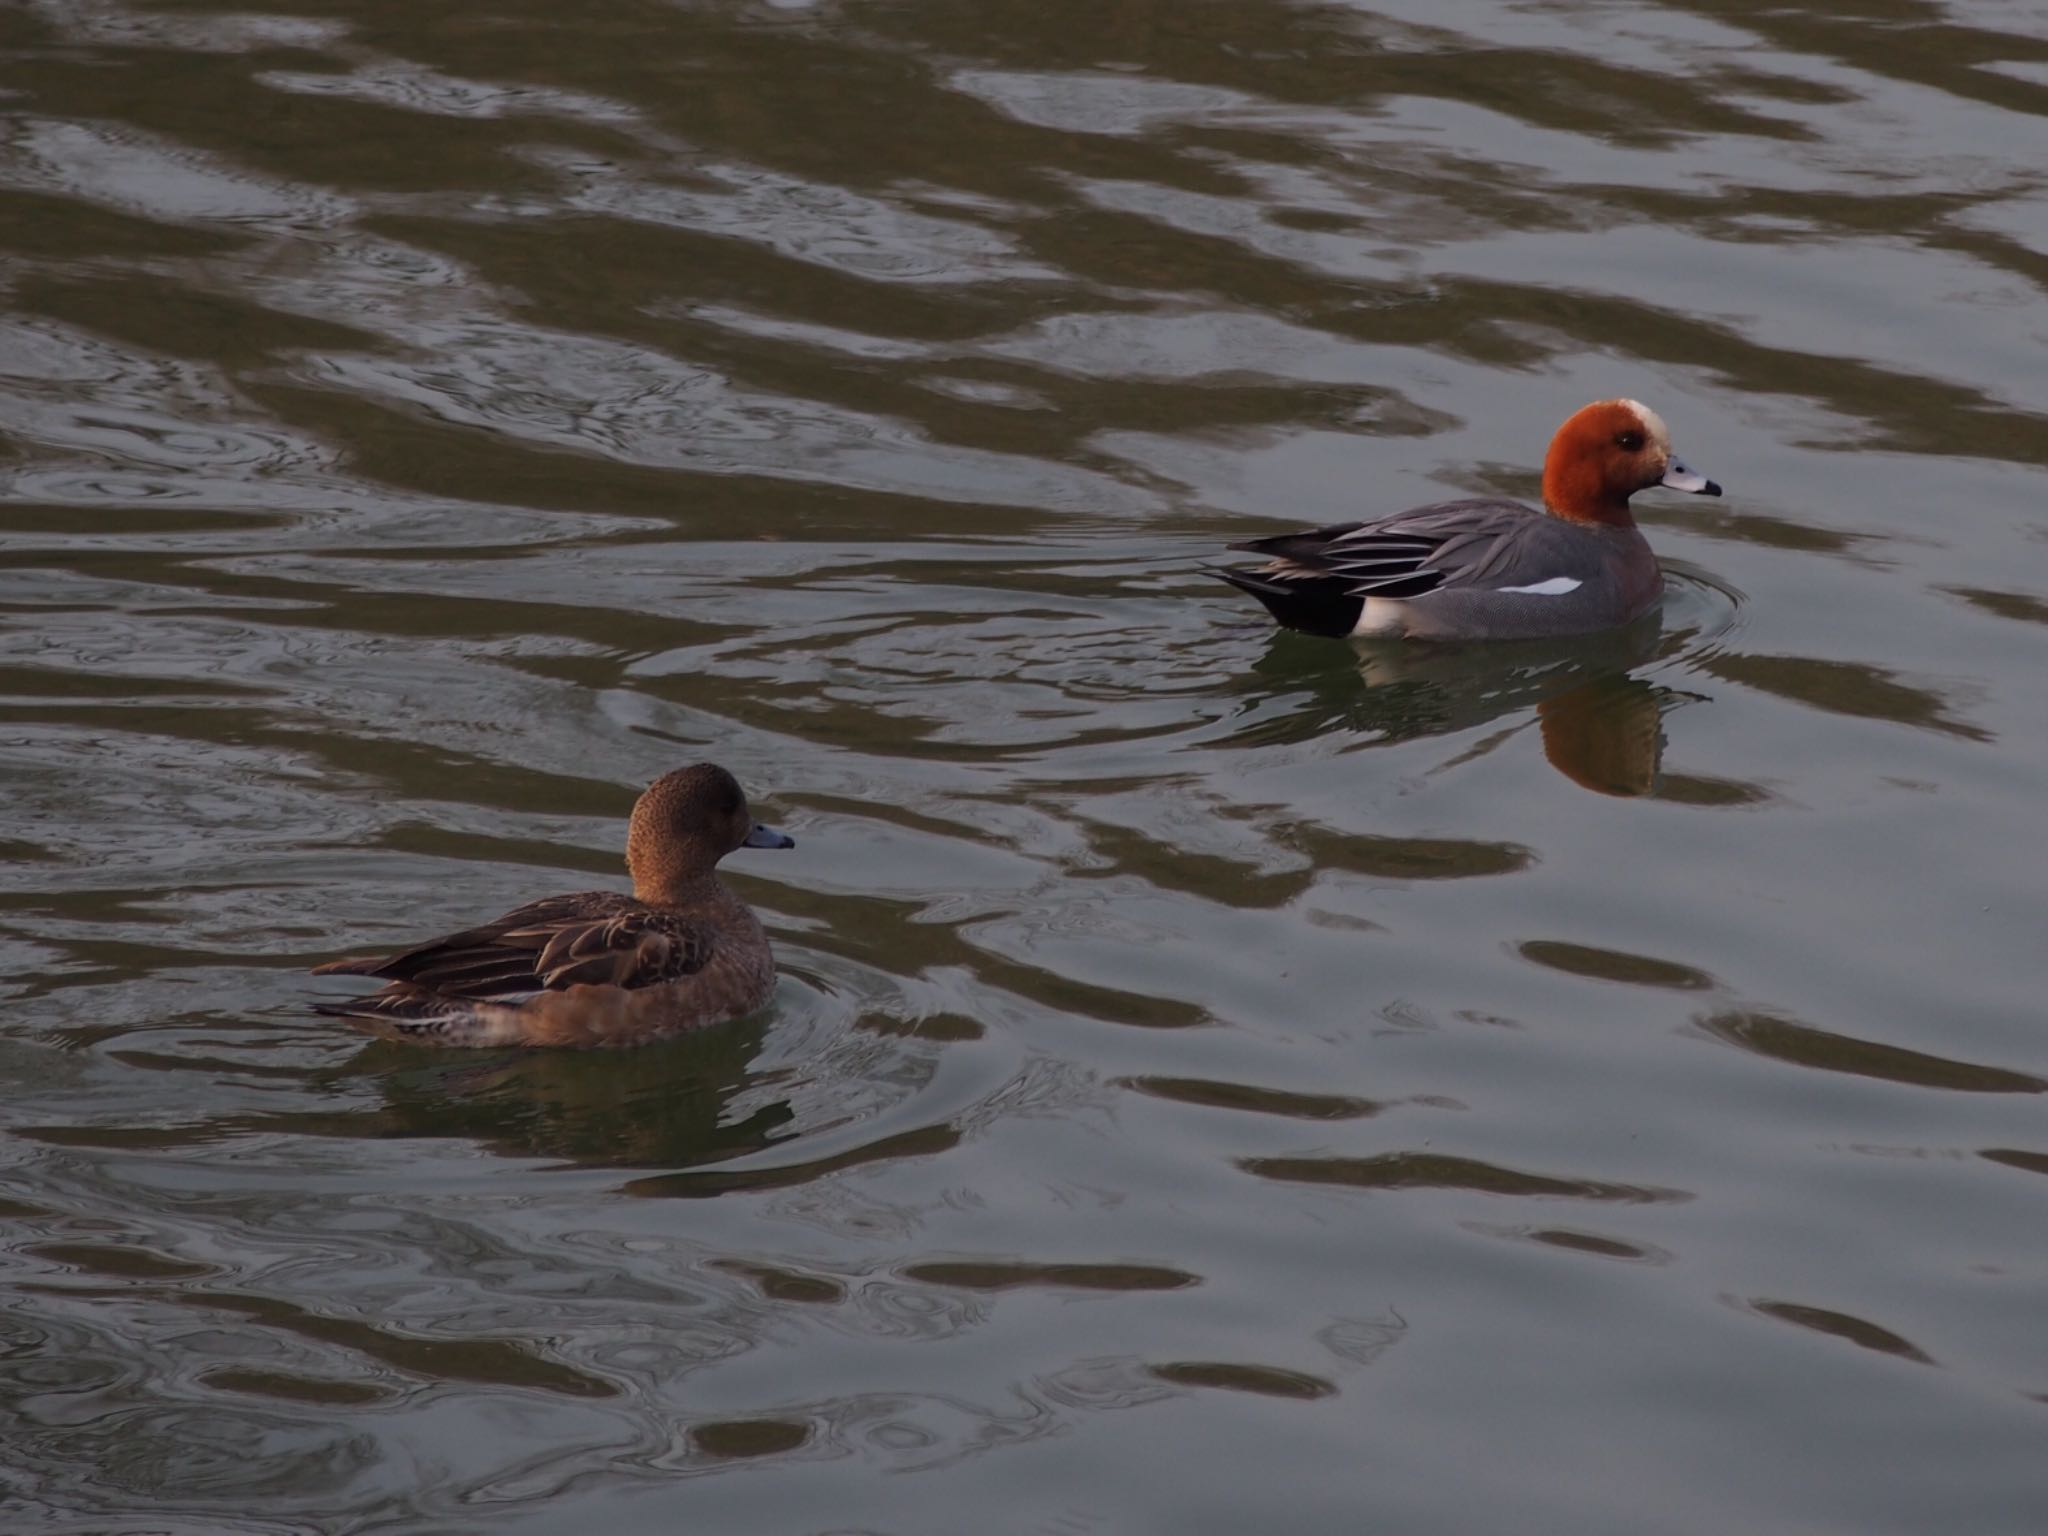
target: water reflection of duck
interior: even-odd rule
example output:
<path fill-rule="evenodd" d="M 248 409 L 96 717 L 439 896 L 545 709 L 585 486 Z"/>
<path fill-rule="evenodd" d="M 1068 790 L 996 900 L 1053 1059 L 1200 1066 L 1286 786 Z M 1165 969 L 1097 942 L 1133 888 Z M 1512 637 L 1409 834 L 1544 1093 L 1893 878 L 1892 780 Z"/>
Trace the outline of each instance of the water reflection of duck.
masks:
<path fill-rule="evenodd" d="M 1655 605 L 1663 589 L 1659 567 L 1630 510 L 1629 497 L 1656 485 L 1718 497 L 1721 487 L 1677 460 L 1663 419 L 1639 402 L 1620 398 L 1586 405 L 1560 426 L 1547 451 L 1542 481 L 1544 511 L 1496 498 L 1434 504 L 1370 522 L 1351 522 L 1235 543 L 1228 547 L 1269 557 L 1258 567 L 1215 568 L 1214 574 L 1256 597 L 1283 626 L 1326 637 L 1386 635 L 1441 639 L 1505 640 L 1593 633 L 1628 625 Z"/>
<path fill-rule="evenodd" d="M 1338 729 L 1365 732 L 1388 742 L 1471 730 L 1532 706 L 1547 760 L 1574 783 L 1607 795 L 1648 795 L 1659 791 L 1664 717 L 1671 709 L 1702 697 L 1651 681 L 1637 672 L 1684 649 L 1692 637 L 1689 629 L 1666 635 L 1657 616 L 1648 616 L 1621 630 L 1570 639 L 1485 645 L 1399 645 L 1380 641 L 1332 649 L 1278 634 L 1253 669 L 1247 685 L 1284 712 L 1260 708 L 1233 739 L 1243 744 L 1307 740 Z M 1494 737 L 1472 750 L 1487 751 L 1503 737 Z"/>
<path fill-rule="evenodd" d="M 393 1135 L 471 1138 L 508 1156 L 550 1158 L 602 1166 L 686 1168 L 718 1163 L 764 1148 L 788 1133 L 795 1114 L 785 1099 L 768 1097 L 745 1114 L 733 1113 L 738 1096 L 763 1080 L 748 1068 L 762 1047 L 767 1022 L 759 1020 L 685 1035 L 624 1058 L 615 1053 L 519 1052 L 490 1059 L 429 1057 L 375 1043 L 351 1062 L 350 1074 L 375 1074 L 384 1102 L 379 1121 Z"/>
<path fill-rule="evenodd" d="M 1564 776 L 1586 789 L 1615 796 L 1644 796 L 1656 789 L 1664 745 L 1663 713 L 1684 697 L 1626 673 L 1611 673 L 1587 681 L 1537 703 L 1540 734 L 1546 758 Z"/>
<path fill-rule="evenodd" d="M 794 840 L 754 821 L 738 783 L 722 767 L 700 764 L 663 775 L 640 796 L 632 813 L 626 854 L 634 893 L 584 892 L 531 902 L 490 923 L 400 952 L 331 962 L 314 972 L 381 977 L 387 985 L 363 998 L 314 1005 L 386 1039 L 444 1046 L 479 1047 L 522 1045 L 585 1047 L 634 1045 L 746 1014 L 765 1005 L 774 985 L 774 963 L 765 933 L 752 911 L 715 876 L 717 862 L 738 847 L 787 848 Z"/>

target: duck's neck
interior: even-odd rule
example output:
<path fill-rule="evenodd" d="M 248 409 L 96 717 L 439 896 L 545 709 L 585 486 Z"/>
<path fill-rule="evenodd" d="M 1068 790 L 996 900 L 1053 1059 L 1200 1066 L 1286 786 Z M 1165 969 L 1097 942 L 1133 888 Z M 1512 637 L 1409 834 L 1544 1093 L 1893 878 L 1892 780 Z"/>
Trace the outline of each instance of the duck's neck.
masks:
<path fill-rule="evenodd" d="M 1546 495 L 1545 506 L 1550 515 L 1567 522 L 1581 525 L 1635 530 L 1637 525 L 1626 497 L 1604 499 L 1597 502 L 1561 502 Z"/>
<path fill-rule="evenodd" d="M 634 893 L 636 899 L 651 906 L 670 907 L 700 907 L 724 903 L 736 899 L 712 869 L 694 871 L 664 870 L 634 872 Z"/>
<path fill-rule="evenodd" d="M 1630 492 L 1613 489 L 1600 472 L 1599 466 L 1554 453 L 1545 465 L 1542 486 L 1543 503 L 1550 514 L 1568 522 L 1626 528 L 1636 527 L 1629 503 Z"/>

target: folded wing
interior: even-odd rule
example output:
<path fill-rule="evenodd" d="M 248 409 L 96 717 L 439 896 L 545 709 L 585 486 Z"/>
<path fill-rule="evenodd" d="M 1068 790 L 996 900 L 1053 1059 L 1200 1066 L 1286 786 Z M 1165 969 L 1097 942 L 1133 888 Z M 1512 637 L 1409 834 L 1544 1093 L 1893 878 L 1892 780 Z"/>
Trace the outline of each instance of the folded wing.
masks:
<path fill-rule="evenodd" d="M 594 892 L 548 899 L 516 910 L 492 923 L 435 940 L 395 955 L 354 958 L 318 967 L 315 973 L 366 975 L 384 980 L 388 987 L 374 997 L 322 1010 L 356 1012 L 391 993 L 416 1005 L 422 992 L 441 999 L 515 1004 L 543 991 L 587 984 L 637 988 L 669 982 L 701 970 L 713 956 L 711 930 L 676 913 L 655 909 L 616 893 Z"/>
<path fill-rule="evenodd" d="M 1514 502 L 1475 500 L 1434 505 L 1375 522 L 1346 523 L 1234 543 L 1229 548 L 1265 556 L 1269 563 L 1246 573 L 1274 583 L 1334 582 L 1350 598 L 1412 599 L 1447 586 L 1501 586 L 1511 579 L 1518 546 L 1525 542 L 1536 514 Z"/>

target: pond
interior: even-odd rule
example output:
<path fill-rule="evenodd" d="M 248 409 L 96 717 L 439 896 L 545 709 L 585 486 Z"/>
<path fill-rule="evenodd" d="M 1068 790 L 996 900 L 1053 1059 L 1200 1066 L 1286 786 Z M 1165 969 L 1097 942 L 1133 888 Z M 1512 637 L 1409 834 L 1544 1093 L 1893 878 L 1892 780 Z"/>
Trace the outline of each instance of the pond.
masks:
<path fill-rule="evenodd" d="M 0 841 L 7 1014 L 0 1028 L 0 1503 L 9 1531 L 92 1533 L 1242 1532 L 2037 1533 L 2048 1505 L 2048 1032 L 2043 1007 L 2048 511 L 2048 26 L 2017 3 L 932 3 L 615 4 L 27 0 L 0 13 Z M 623 884 L 624 816 L 648 780 L 696 759 L 724 763 L 797 847 L 724 865 L 773 936 L 782 977 L 765 1013 L 637 1052 L 436 1052 L 370 1041 L 311 1011 L 313 964 L 468 925 L 537 895 Z M 1531 498 L 1556 423 L 1604 396 L 1647 400 L 1724 498 L 1637 497 L 1670 590 L 1657 619 L 1588 641 L 1436 648 L 1291 635 L 1205 571 L 1231 541 L 1471 494 Z"/>

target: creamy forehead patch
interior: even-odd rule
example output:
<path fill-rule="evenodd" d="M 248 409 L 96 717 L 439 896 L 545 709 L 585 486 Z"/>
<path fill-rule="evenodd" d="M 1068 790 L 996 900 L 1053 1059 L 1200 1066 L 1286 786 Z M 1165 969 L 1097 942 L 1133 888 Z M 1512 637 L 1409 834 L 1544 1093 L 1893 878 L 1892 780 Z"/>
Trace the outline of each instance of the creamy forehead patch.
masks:
<path fill-rule="evenodd" d="M 1624 398 L 1619 403 L 1635 412 L 1643 424 L 1647 436 L 1654 445 L 1668 455 L 1671 448 L 1668 430 L 1662 418 L 1651 408 L 1633 399 Z"/>

